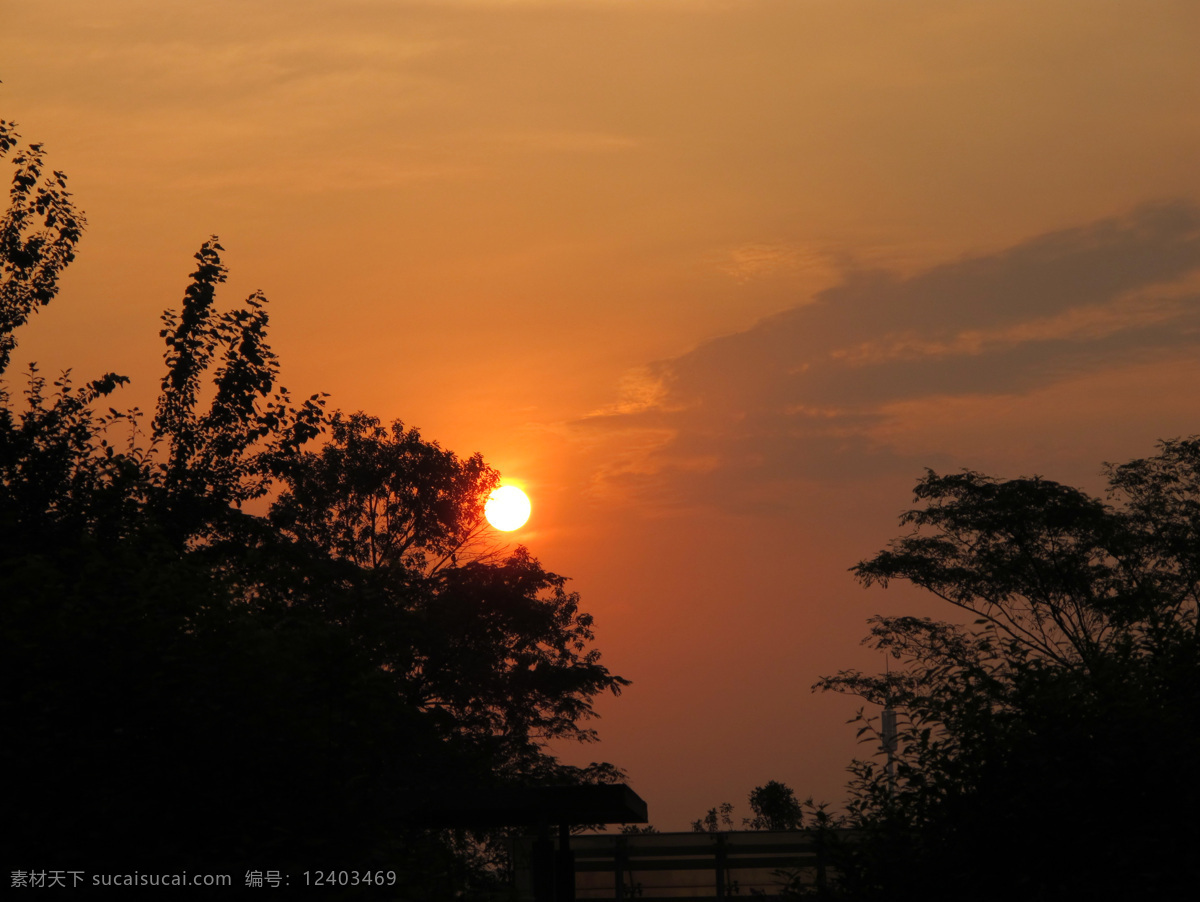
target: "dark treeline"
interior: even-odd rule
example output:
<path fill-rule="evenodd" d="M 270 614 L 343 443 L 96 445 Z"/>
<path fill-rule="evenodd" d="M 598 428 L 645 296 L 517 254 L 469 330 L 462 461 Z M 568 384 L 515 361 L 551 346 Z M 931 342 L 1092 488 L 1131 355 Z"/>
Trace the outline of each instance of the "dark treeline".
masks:
<path fill-rule="evenodd" d="M 1194 773 L 1200 750 L 1200 634 L 1196 629 L 1200 590 L 1200 439 L 1164 441 L 1157 456 L 1107 468 L 1109 502 L 1040 477 L 1000 481 L 972 472 L 926 476 L 915 488 L 919 507 L 902 518 L 912 531 L 854 569 L 864 585 L 907 579 L 972 618 L 966 627 L 907 617 L 876 617 L 870 641 L 906 666 L 883 677 L 845 672 L 819 685 L 891 707 L 899 714 L 893 777 L 877 761 L 855 763 L 851 816 L 868 838 L 849 870 L 854 898 L 931 899 L 1072 899 L 1179 898 L 1187 895 L 1200 875 L 1194 852 L 1200 837 L 1200 782 Z"/>
<path fill-rule="evenodd" d="M 821 844 L 828 867 L 820 884 L 812 867 L 779 873 L 783 896 L 837 900 L 939 902 L 1025 900 L 1189 899 L 1200 877 L 1200 780 L 1195 773 L 1200 756 L 1200 438 L 1161 442 L 1159 455 L 1108 468 L 1109 502 L 1040 477 L 1002 481 L 971 472 L 927 476 L 915 487 L 918 506 L 901 519 L 912 531 L 853 569 L 865 585 L 907 579 L 970 617 L 966 625 L 905 616 L 874 617 L 868 642 L 896 662 L 883 675 L 846 671 L 822 679 L 815 688 L 852 694 L 869 702 L 853 722 L 874 756 L 852 762 L 847 808 L 838 814 L 773 780 L 750 793 L 751 818 L 738 819 L 727 801 L 692 823 L 696 832 L 808 829 Z"/>
<path fill-rule="evenodd" d="M 837 876 L 818 896 L 859 900 L 1102 900 L 1187 898 L 1200 876 L 1195 850 L 1200 839 L 1200 635 L 1196 625 L 1200 590 L 1200 438 L 1162 442 L 1159 455 L 1108 468 L 1109 502 L 1040 477 L 1000 481 L 972 472 L 927 476 L 916 486 L 917 507 L 902 518 L 912 531 L 854 570 L 864 585 L 907 579 L 970 617 L 967 626 L 903 616 L 874 618 L 869 642 L 897 661 L 888 674 L 872 675 L 849 671 L 823 679 L 817 687 L 853 694 L 896 715 L 896 727 L 885 735 L 882 718 L 859 711 L 859 737 L 883 751 L 853 764 L 848 814 L 836 824 L 852 832 L 828 837 L 837 854 Z M 818 892 L 797 882 L 792 889 L 801 896 Z"/>
<path fill-rule="evenodd" d="M 365 414 L 327 416 L 321 395 L 294 402 L 279 384 L 279 364 L 268 347 L 265 298 L 258 294 L 221 313 L 215 295 L 225 275 L 216 238 L 204 243 L 181 307 L 164 315 L 165 374 L 152 416 L 108 406 L 125 378 L 111 373 L 77 387 L 66 375 L 49 382 L 35 370 L 15 385 L 10 371 L 17 330 L 53 296 L 85 227 L 59 173 L 47 171 L 40 145 L 21 146 L 11 123 L 0 122 L 0 154 L 14 166 L 9 205 L 0 226 L 0 576 L 3 748 L 10 869 L 90 869 L 112 873 L 144 867 L 203 870 L 353 868 L 394 869 L 410 898 L 438 898 L 488 882 L 489 839 L 426 829 L 422 819 L 443 793 L 497 785 L 611 780 L 613 767 L 567 768 L 546 751 L 547 739 L 588 740 L 592 699 L 625 683 L 602 666 L 577 596 L 524 550 L 490 550 L 483 538 L 482 505 L 498 476 L 478 455 L 462 460 L 399 423 L 386 427 Z"/>
<path fill-rule="evenodd" d="M 1200 437 L 1163 441 L 1155 456 L 1106 467 L 1107 500 L 1040 477 L 999 480 L 970 471 L 942 476 L 931 471 L 915 486 L 916 505 L 900 522 L 909 532 L 852 570 L 864 586 L 905 580 L 945 601 L 955 623 L 905 616 L 873 617 L 868 644 L 890 656 L 884 674 L 845 671 L 824 678 L 813 688 L 855 695 L 868 703 L 853 722 L 874 755 L 851 763 L 848 805 L 836 816 L 825 804 L 798 803 L 790 788 L 773 781 L 754 790 L 749 800 L 756 817 L 738 820 L 731 802 L 710 809 L 692 828 L 705 833 L 739 829 L 808 829 L 819 835 L 832 857 L 824 886 L 806 871 L 786 876 L 789 896 L 885 901 L 1190 899 L 1200 881 L 1200 683 Z"/>

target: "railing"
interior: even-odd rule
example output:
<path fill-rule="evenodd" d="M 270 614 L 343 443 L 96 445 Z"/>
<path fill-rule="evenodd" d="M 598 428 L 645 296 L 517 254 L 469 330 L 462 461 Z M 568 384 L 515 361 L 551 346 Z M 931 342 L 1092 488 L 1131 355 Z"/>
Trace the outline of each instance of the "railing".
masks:
<path fill-rule="evenodd" d="M 779 898 L 786 884 L 823 885 L 828 877 L 824 845 L 827 837 L 806 831 L 778 832 L 749 832 L 648 834 L 578 835 L 569 838 L 574 861 L 577 902 L 628 902 L 639 899 L 670 899 L 676 902 L 692 902 L 744 898 Z"/>

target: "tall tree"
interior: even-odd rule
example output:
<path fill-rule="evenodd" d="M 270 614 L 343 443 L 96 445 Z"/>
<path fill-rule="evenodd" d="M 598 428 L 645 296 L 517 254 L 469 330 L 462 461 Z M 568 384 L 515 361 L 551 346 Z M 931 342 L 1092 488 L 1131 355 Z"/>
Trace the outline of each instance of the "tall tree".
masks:
<path fill-rule="evenodd" d="M 627 681 L 608 672 L 593 647 L 592 617 L 579 609 L 579 594 L 566 591 L 566 579 L 544 569 L 522 546 L 507 552 L 489 542 L 481 511 L 499 476 L 476 455 L 464 460 L 397 422 L 385 429 L 375 417 L 335 414 L 330 423 L 331 441 L 319 451 L 302 454 L 285 473 L 286 488 L 271 510 L 272 523 L 305 551 L 304 560 L 320 561 L 331 581 L 313 597 L 330 619 L 343 623 L 395 681 L 398 693 L 443 724 L 446 733 L 469 739 L 492 756 L 494 775 L 510 779 L 552 775 L 569 776 L 544 749 L 548 739 L 593 740 L 596 734 L 584 725 L 593 712 L 592 700 L 603 691 L 618 693 Z M 598 766 L 592 775 L 612 775 L 612 767 Z"/>
<path fill-rule="evenodd" d="M 1188 852 L 1200 835 L 1194 814 L 1200 791 L 1187 774 L 1200 751 L 1200 653 L 1196 624 L 1200 570 L 1200 439 L 1165 441 L 1158 456 L 1108 468 L 1111 504 L 1041 478 L 1000 481 L 970 472 L 926 476 L 915 489 L 920 506 L 902 517 L 914 530 L 854 570 L 864 584 L 904 579 L 931 592 L 968 616 L 967 625 L 904 617 L 875 617 L 870 642 L 906 665 L 880 677 L 849 671 L 821 680 L 820 687 L 853 694 L 901 714 L 894 776 L 877 760 L 853 764 L 851 816 L 867 837 L 844 870 L 857 898 L 1064 898 L 1170 894 L 1195 880 Z M 860 711 L 861 735 L 878 736 L 873 720 Z"/>
<path fill-rule="evenodd" d="M 90 453 L 95 434 L 119 414 L 96 415 L 93 405 L 128 379 L 109 373 L 77 388 L 66 373 L 49 385 L 32 364 L 22 410 L 17 409 L 10 394 L 8 370 L 17 341 L 16 330 L 57 295 L 60 275 L 73 258 L 86 221 L 66 189 L 66 177 L 61 171 L 46 172 L 44 148 L 40 144 L 22 145 L 14 123 L 0 120 L 0 159 L 8 157 L 13 169 L 8 205 L 0 217 L 0 543 L 10 548 L 35 547 L 50 540 L 54 530 L 62 524 L 95 518 L 101 506 L 96 495 L 105 485 L 128 484 L 128 468 L 122 461 Z"/>
<path fill-rule="evenodd" d="M 278 387 L 279 364 L 266 341 L 267 324 L 266 299 L 260 291 L 249 295 L 242 307 L 218 314 L 214 308 L 216 288 L 228 275 L 218 253 L 223 250 L 215 236 L 203 243 L 180 311 L 167 310 L 160 335 L 166 340 L 166 371 L 153 425 L 153 439 L 165 446 L 165 459 L 154 468 L 170 518 L 182 538 L 192 529 L 210 529 L 233 508 L 266 494 L 273 479 L 288 466 L 305 443 L 324 429 L 323 396 L 316 393 L 295 407 L 286 388 Z M 214 391 L 205 411 L 199 401 L 203 377 L 210 376 Z"/>
<path fill-rule="evenodd" d="M 319 453 L 309 453 L 289 464 L 284 492 L 273 506 L 271 519 L 302 542 L 324 553 L 366 569 L 429 576 L 445 567 L 478 557 L 484 528 L 483 505 L 500 476 L 476 454 L 464 460 L 397 421 L 385 428 L 378 419 L 361 412 L 349 415 L 338 413 L 329 421 L 330 441 Z"/>
<path fill-rule="evenodd" d="M 419 815 L 440 790 L 470 780 L 610 779 L 616 770 L 603 764 L 582 771 L 559 766 L 543 745 L 551 737 L 591 738 L 584 725 L 595 694 L 625 684 L 598 664 L 588 617 L 561 577 L 546 571 L 522 549 L 492 558 L 472 548 L 480 506 L 496 475 L 477 456 L 464 461 L 398 426 L 388 439 L 369 418 L 335 418 L 333 442 L 320 456 L 300 452 L 327 424 L 318 394 L 293 406 L 266 338 L 265 300 L 258 292 L 228 313 L 217 310 L 216 288 L 226 278 L 216 237 L 203 244 L 180 310 L 164 314 L 165 375 L 147 446 L 135 428 L 138 411 L 97 413 L 98 403 L 126 380 L 111 373 L 76 389 L 65 374 L 50 384 L 33 370 L 20 407 L 0 391 L 0 715 L 14 729 L 0 750 L 0 768 L 21 777 L 7 799 L 20 818 L 20 835 L 9 851 L 40 863 L 49 849 L 82 865 L 109 868 L 292 865 L 350 861 L 402 871 L 400 885 L 417 898 L 451 898 L 464 887 L 462 844 L 421 828 Z M 45 177 L 40 146 L 17 150 L 10 206 L 0 225 L 0 377 L 11 359 L 16 329 L 53 296 L 83 227 L 59 172 Z M 272 521 L 242 509 L 285 475 L 290 480 Z M 0 122 L 0 156 L 19 146 L 11 124 Z M 114 428 L 132 427 L 127 448 L 112 444 Z"/>
<path fill-rule="evenodd" d="M 22 145 L 14 123 L 0 119 L 0 158 L 11 155 L 14 168 L 7 209 L 0 218 L 0 376 L 6 371 L 15 342 L 13 331 L 26 322 L 37 309 L 48 304 L 57 294 L 59 277 L 67 265 L 74 260 L 76 247 L 85 226 L 85 218 L 75 206 L 66 187 L 66 175 L 60 171 L 46 172 L 44 147 L 40 144 Z"/>

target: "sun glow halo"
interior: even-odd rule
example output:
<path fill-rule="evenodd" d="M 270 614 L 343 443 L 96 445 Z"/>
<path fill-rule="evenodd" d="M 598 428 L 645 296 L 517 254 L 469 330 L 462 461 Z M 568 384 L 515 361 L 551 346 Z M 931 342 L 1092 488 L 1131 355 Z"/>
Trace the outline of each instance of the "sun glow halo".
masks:
<path fill-rule="evenodd" d="M 527 520 L 531 511 L 530 501 L 523 491 L 515 486 L 507 485 L 494 489 L 485 505 L 484 513 L 489 524 L 494 528 L 501 531 L 512 531 L 521 527 Z"/>

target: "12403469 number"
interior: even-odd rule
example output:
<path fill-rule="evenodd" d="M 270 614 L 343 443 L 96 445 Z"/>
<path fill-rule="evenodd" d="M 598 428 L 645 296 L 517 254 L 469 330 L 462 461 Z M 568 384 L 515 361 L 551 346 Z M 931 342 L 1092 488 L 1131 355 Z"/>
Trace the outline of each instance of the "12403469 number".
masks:
<path fill-rule="evenodd" d="M 394 871 L 318 870 L 304 872 L 306 885 L 318 886 L 395 885 L 397 877 Z"/>

